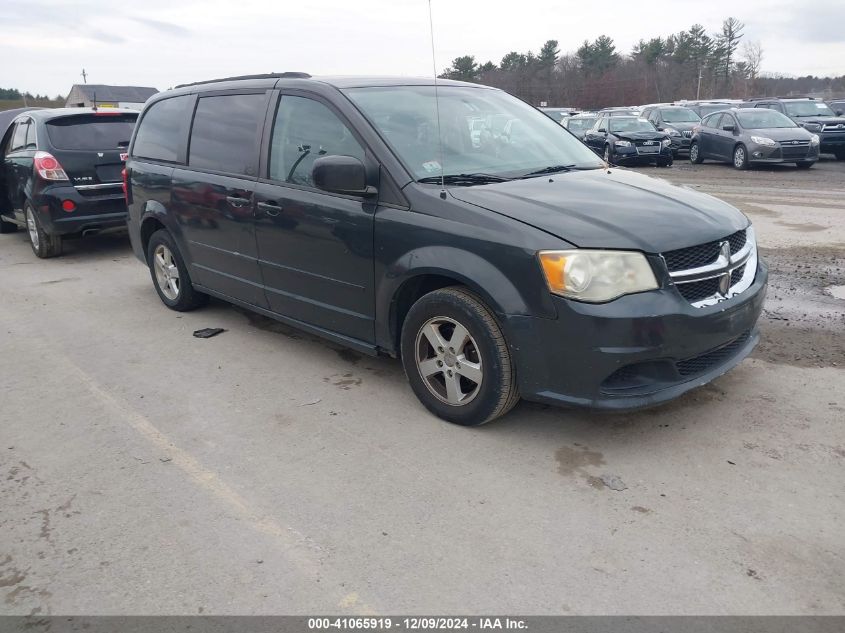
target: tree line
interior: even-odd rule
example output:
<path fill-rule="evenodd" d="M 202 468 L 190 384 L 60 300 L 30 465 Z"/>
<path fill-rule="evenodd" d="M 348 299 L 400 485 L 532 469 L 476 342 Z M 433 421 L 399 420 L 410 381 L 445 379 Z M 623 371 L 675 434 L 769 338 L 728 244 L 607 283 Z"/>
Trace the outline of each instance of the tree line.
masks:
<path fill-rule="evenodd" d="M 535 105 L 545 102 L 550 106 L 570 106 L 582 108 L 597 108 L 618 105 L 630 105 L 688 99 L 741 98 L 815 92 L 845 92 L 845 75 L 837 78 L 811 76 L 798 78 L 761 72 L 764 50 L 759 41 L 743 40 L 744 24 L 730 16 L 723 21 L 721 30 L 709 34 L 700 23 L 668 36 L 640 39 L 627 54 L 618 50 L 612 38 L 603 34 L 592 41 L 586 40 L 576 51 L 561 54 L 558 40 L 546 40 L 537 53 L 510 51 L 497 65 L 491 61 L 481 64 L 471 55 L 456 57 L 440 77 L 486 84 L 501 88 Z"/>
<path fill-rule="evenodd" d="M 35 95 L 29 92 L 21 92 L 20 90 L 12 88 L 0 88 L 0 100 L 18 100 L 22 101 L 25 99 L 29 101 L 63 101 L 66 99 L 62 95 L 58 95 L 51 99 L 48 95 L 35 94 Z"/>

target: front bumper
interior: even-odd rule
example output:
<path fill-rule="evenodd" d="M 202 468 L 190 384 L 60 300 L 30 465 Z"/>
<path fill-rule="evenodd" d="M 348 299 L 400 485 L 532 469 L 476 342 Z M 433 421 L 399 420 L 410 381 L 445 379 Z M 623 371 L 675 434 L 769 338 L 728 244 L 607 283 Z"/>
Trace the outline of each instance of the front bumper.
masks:
<path fill-rule="evenodd" d="M 845 132 L 834 131 L 836 132 L 824 132 L 818 133 L 820 140 L 821 151 L 825 153 L 833 153 L 845 151 Z"/>
<path fill-rule="evenodd" d="M 714 306 L 694 308 L 672 287 L 623 297 L 607 304 L 586 304 L 555 297 L 558 319 L 547 319 L 525 316 L 509 316 L 504 319 L 511 349 L 516 361 L 521 395 L 527 400 L 560 405 L 569 405 L 610 410 L 628 410 L 651 406 L 670 400 L 727 372 L 747 356 L 760 339 L 756 325 L 766 294 L 768 272 L 761 260 L 753 284 L 743 293 Z"/>
<path fill-rule="evenodd" d="M 670 136 L 670 148 L 674 154 L 688 154 L 691 145 L 692 139 L 691 137 L 679 136 Z"/>
<path fill-rule="evenodd" d="M 614 146 L 614 152 L 612 158 L 612 162 L 618 164 L 645 164 L 658 161 L 663 162 L 667 162 L 672 159 L 673 154 L 670 148 L 661 146 L 659 152 L 651 153 L 644 153 L 635 146 L 622 147 Z"/>
<path fill-rule="evenodd" d="M 807 146 L 796 150 L 791 148 L 787 145 L 768 146 L 750 143 L 748 147 L 748 154 L 749 162 L 756 164 L 766 164 L 791 163 L 813 161 L 817 161 L 819 157 L 819 146 Z"/>
<path fill-rule="evenodd" d="M 33 203 L 44 228 L 48 233 L 62 235 L 81 233 L 87 231 L 98 231 L 125 227 L 127 212 L 125 199 L 121 191 L 94 192 L 90 194 L 83 194 L 71 185 L 59 185 L 46 188 L 34 196 Z M 64 200 L 71 200 L 77 206 L 73 212 L 66 212 L 61 208 Z"/>

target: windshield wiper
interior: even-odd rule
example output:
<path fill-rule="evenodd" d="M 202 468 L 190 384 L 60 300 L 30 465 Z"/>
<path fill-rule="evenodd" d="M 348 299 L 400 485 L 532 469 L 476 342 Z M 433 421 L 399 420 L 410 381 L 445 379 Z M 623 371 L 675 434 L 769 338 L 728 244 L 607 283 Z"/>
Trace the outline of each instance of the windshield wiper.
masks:
<path fill-rule="evenodd" d="M 441 184 L 441 178 L 444 184 L 463 186 L 468 186 L 478 184 L 485 184 L 505 182 L 512 179 L 490 174 L 476 173 L 468 174 L 450 174 L 442 176 L 431 176 L 423 178 L 417 180 L 417 182 L 425 184 Z"/>
<path fill-rule="evenodd" d="M 577 168 L 578 165 L 572 164 L 570 165 L 557 165 L 545 167 L 522 175 L 521 178 L 525 178 L 529 177 L 561 172 L 567 172 Z"/>

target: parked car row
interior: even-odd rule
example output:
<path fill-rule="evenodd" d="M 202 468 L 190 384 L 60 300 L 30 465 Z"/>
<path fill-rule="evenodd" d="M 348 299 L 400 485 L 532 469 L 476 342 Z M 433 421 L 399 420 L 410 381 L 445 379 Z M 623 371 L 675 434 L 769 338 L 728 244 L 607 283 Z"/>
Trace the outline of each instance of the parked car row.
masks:
<path fill-rule="evenodd" d="M 668 139 L 672 157 L 689 156 L 692 162 L 699 163 L 706 159 L 729 162 L 740 170 L 756 164 L 793 163 L 800 168 L 809 168 L 818 160 L 820 153 L 830 153 L 840 160 L 845 160 L 845 118 L 841 107 L 845 102 L 826 103 L 816 98 L 794 98 L 704 101 L 650 104 L 638 108 L 624 107 L 605 108 L 595 113 L 583 113 L 564 118 L 561 124 L 609 162 L 629 163 L 646 161 L 662 165 L 672 164 L 650 146 L 646 148 L 651 160 L 633 139 L 615 135 L 608 121 L 615 117 L 639 118 L 639 122 L 627 124 L 637 126 L 637 131 L 659 133 Z M 755 116 L 740 113 L 747 110 L 767 110 L 776 114 Z"/>
<path fill-rule="evenodd" d="M 550 118 L 500 90 L 463 82 L 358 78 L 314 78 L 300 72 L 204 81 L 157 94 L 147 102 L 124 149 L 133 121 L 124 113 L 41 111 L 20 115 L 4 142 L 3 226 L 12 230 L 25 223 L 36 255 L 56 256 L 52 233 L 65 225 L 78 232 L 112 223 L 111 205 L 119 190 L 121 167 L 127 212 L 122 210 L 136 257 L 148 268 L 152 285 L 164 306 L 179 311 L 196 309 L 212 296 L 289 324 L 366 354 L 400 357 L 412 389 L 424 406 L 441 418 L 462 425 L 479 425 L 504 414 L 521 398 L 544 403 L 618 410 L 657 405 L 724 374 L 749 354 L 760 339 L 756 324 L 766 295 L 767 268 L 758 255 L 754 229 L 744 215 L 726 202 L 629 171 L 612 168 Z M 671 161 L 671 137 L 631 113 L 599 113 L 591 129 L 604 126 L 613 142 L 612 159 L 634 154 Z"/>

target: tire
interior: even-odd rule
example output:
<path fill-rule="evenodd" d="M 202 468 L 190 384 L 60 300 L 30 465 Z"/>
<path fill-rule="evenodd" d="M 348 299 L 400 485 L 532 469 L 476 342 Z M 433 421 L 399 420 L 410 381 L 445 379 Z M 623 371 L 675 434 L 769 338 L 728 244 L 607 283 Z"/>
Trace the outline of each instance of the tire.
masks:
<path fill-rule="evenodd" d="M 738 144 L 735 148 L 733 154 L 733 165 L 736 169 L 743 170 L 748 169 L 749 165 L 747 151 L 746 147 L 742 144 Z"/>
<path fill-rule="evenodd" d="M 0 234 L 7 234 L 16 232 L 18 227 L 15 223 L 7 221 L 0 216 Z"/>
<path fill-rule="evenodd" d="M 796 167 L 799 169 L 803 169 L 805 170 L 810 168 L 814 165 L 815 161 L 804 161 L 800 162 L 796 162 Z"/>
<path fill-rule="evenodd" d="M 699 146 L 697 142 L 691 144 L 690 151 L 689 159 L 692 164 L 700 164 L 703 162 L 703 158 L 701 155 Z"/>
<path fill-rule="evenodd" d="M 401 336 L 401 356 L 406 375 L 417 398 L 433 414 L 449 422 L 464 426 L 479 426 L 507 413 L 519 400 L 515 367 L 502 331 L 492 312 L 478 296 L 464 288 L 455 286 L 433 291 L 420 298 L 411 308 L 403 324 Z M 458 328 L 463 328 L 460 344 L 452 345 Z"/>
<path fill-rule="evenodd" d="M 25 215 L 27 224 L 27 229 L 31 246 L 33 251 L 37 257 L 44 259 L 55 257 L 61 255 L 63 246 L 61 235 L 55 235 L 45 232 L 30 202 L 27 201 L 24 206 Z"/>
<path fill-rule="evenodd" d="M 670 167 L 672 166 L 674 161 L 672 157 L 670 157 L 666 159 L 660 159 L 656 161 L 657 168 L 658 167 Z"/>
<path fill-rule="evenodd" d="M 207 303 L 208 296 L 194 289 L 188 271 L 171 235 L 167 230 L 161 229 L 151 235 L 147 249 L 147 260 L 153 284 L 162 302 L 170 309 L 181 312 L 193 310 Z"/>

